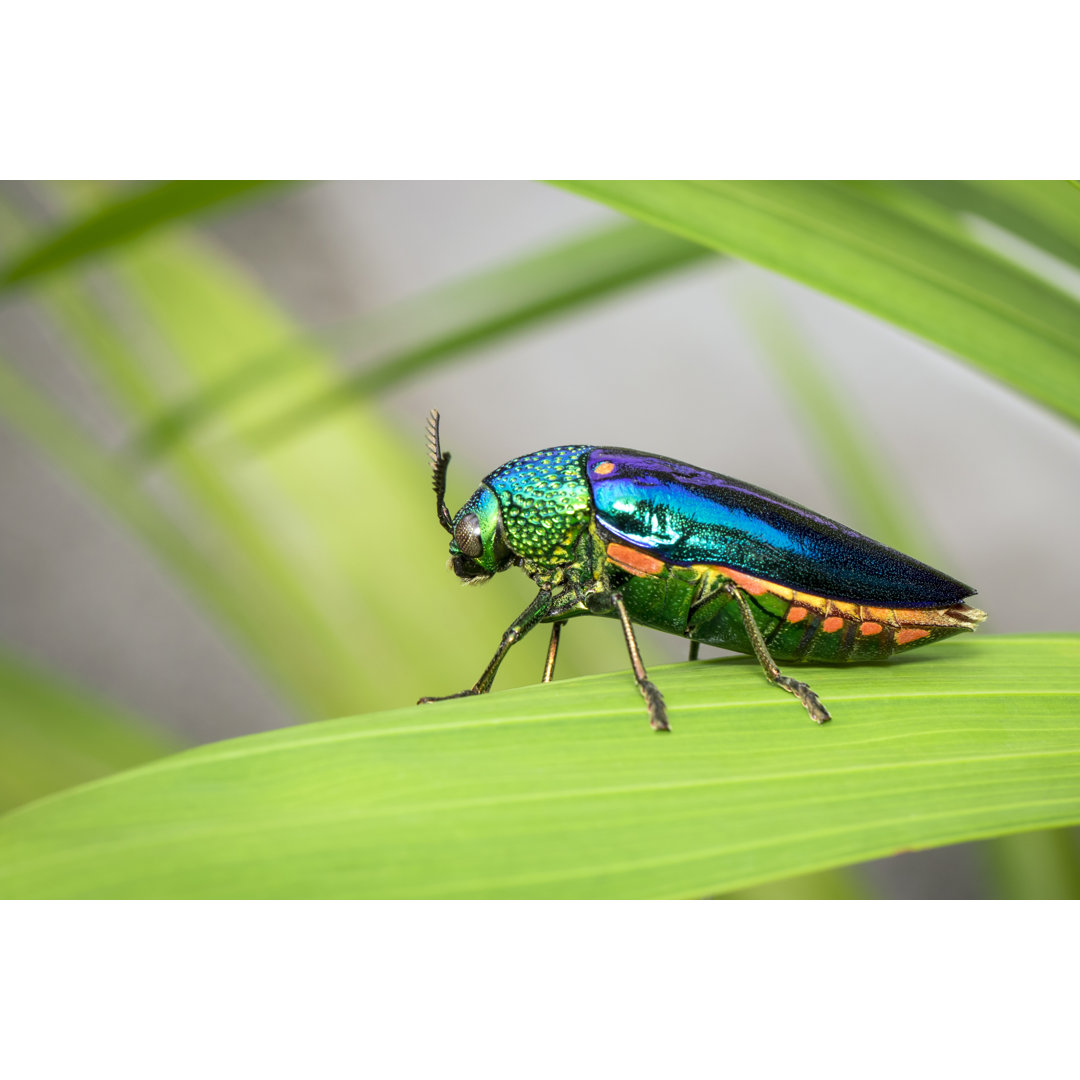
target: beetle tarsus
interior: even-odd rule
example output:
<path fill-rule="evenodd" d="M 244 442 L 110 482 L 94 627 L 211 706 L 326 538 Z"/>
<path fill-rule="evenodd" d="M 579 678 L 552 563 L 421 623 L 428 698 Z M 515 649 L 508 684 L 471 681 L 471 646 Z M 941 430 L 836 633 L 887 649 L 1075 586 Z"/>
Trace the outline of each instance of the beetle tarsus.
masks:
<path fill-rule="evenodd" d="M 453 694 L 441 696 L 429 696 L 418 699 L 417 704 L 423 704 L 449 700 L 471 696 L 475 696 L 483 692 L 474 688 L 472 688 Z"/>
<path fill-rule="evenodd" d="M 794 695 L 804 706 L 812 719 L 818 724 L 822 724 L 830 720 L 831 716 L 816 694 L 807 684 L 779 673 L 772 680 L 776 685 Z"/>
<path fill-rule="evenodd" d="M 648 709 L 651 727 L 658 731 L 671 731 L 666 715 L 666 708 L 663 697 L 658 689 L 648 678 L 633 631 L 631 622 L 622 595 L 611 594 L 608 602 L 616 609 L 621 622 L 636 681 Z"/>
<path fill-rule="evenodd" d="M 782 674 L 769 652 L 761 632 L 754 619 L 742 590 L 731 581 L 724 583 L 723 589 L 731 595 L 738 604 L 751 645 L 767 679 L 773 684 L 794 695 L 804 706 L 813 720 L 820 725 L 832 718 L 814 691 L 806 684 Z"/>
<path fill-rule="evenodd" d="M 649 714 L 651 727 L 657 731 L 667 731 L 671 730 L 666 714 L 666 706 L 662 695 L 656 686 L 646 678 L 638 681 L 638 685 L 646 704 Z"/>

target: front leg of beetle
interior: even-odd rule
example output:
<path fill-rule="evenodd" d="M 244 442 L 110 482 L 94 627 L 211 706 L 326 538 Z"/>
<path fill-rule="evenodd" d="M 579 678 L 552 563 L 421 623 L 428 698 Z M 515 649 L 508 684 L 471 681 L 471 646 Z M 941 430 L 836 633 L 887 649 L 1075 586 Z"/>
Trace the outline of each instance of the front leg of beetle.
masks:
<path fill-rule="evenodd" d="M 489 691 L 502 661 L 509 649 L 551 612 L 554 604 L 552 593 L 548 590 L 541 590 L 529 605 L 504 633 L 496 652 L 483 673 L 472 688 L 453 694 L 440 697 L 426 697 L 419 699 L 418 704 L 481 694 Z"/>
<path fill-rule="evenodd" d="M 620 594 L 601 592 L 589 597 L 588 603 L 591 610 L 600 611 L 614 608 L 621 622 L 636 681 L 647 707 L 652 728 L 658 731 L 670 731 L 664 699 L 657 687 L 648 679 L 625 604 Z"/>
<path fill-rule="evenodd" d="M 720 587 L 735 599 L 739 607 L 746 631 L 749 637 L 756 656 L 760 663 L 768 680 L 779 687 L 791 693 L 801 701 L 813 720 L 819 724 L 825 723 L 831 719 L 830 715 L 815 693 L 807 684 L 783 675 L 768 651 L 766 644 L 743 593 L 733 582 L 727 581 Z"/>

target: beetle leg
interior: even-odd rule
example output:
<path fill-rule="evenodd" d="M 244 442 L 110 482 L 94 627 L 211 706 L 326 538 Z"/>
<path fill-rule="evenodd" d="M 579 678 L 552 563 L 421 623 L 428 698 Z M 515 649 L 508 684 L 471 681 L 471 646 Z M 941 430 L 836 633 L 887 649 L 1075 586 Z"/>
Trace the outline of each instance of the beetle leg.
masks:
<path fill-rule="evenodd" d="M 699 642 L 691 640 L 689 647 L 688 661 L 695 661 L 698 659 L 699 649 Z"/>
<path fill-rule="evenodd" d="M 797 697 L 802 703 L 813 720 L 819 724 L 830 721 L 830 715 L 818 697 L 807 684 L 783 675 L 775 662 L 769 653 L 764 639 L 741 589 L 732 582 L 727 581 L 720 587 L 735 599 L 739 607 L 745 627 L 756 656 L 760 663 L 768 680 L 774 684 Z"/>
<path fill-rule="evenodd" d="M 541 681 L 546 684 L 552 680 L 561 632 L 565 620 L 553 622 L 549 646 Z"/>
<path fill-rule="evenodd" d="M 633 631 L 631 622 L 622 598 L 618 593 L 610 595 L 610 601 L 617 611 L 620 618 L 636 681 L 647 706 L 652 728 L 658 731 L 670 731 L 670 726 L 666 717 L 666 709 L 663 697 L 658 689 L 648 678 Z"/>
<path fill-rule="evenodd" d="M 508 650 L 549 614 L 553 606 L 552 592 L 542 589 L 529 605 L 504 633 L 496 652 L 483 673 L 472 688 L 453 694 L 440 697 L 426 697 L 419 699 L 418 704 L 486 693 L 490 689 L 500 665 Z"/>

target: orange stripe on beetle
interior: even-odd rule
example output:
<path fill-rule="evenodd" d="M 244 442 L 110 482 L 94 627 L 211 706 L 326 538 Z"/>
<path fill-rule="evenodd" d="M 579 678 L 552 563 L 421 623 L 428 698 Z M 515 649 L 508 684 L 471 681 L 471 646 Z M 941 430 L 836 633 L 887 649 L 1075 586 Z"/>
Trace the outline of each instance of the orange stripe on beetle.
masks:
<path fill-rule="evenodd" d="M 925 629 L 917 628 L 906 628 L 897 632 L 895 636 L 896 645 L 903 645 L 930 635 L 930 631 Z"/>
<path fill-rule="evenodd" d="M 594 474 L 603 476 L 609 474 L 614 471 L 615 467 L 614 463 L 610 461 L 602 461 L 594 466 L 593 470 Z"/>
<path fill-rule="evenodd" d="M 785 619 L 791 623 L 797 623 L 803 620 L 808 615 L 808 608 L 797 606 L 793 606 L 789 610 Z"/>
<path fill-rule="evenodd" d="M 823 621 L 822 626 L 823 631 L 827 633 L 833 633 L 841 629 L 844 623 L 844 619 L 840 616 L 830 616 Z"/>
<path fill-rule="evenodd" d="M 776 592 L 779 587 L 774 584 L 730 568 L 721 568 L 721 572 L 738 586 L 751 595 L 758 596 L 768 592 Z"/>
<path fill-rule="evenodd" d="M 860 634 L 864 636 L 872 636 L 882 632 L 883 626 L 879 623 L 872 621 L 863 621 L 860 626 Z"/>
<path fill-rule="evenodd" d="M 609 543 L 606 550 L 609 560 L 627 572 L 635 576 L 647 576 L 659 574 L 664 570 L 666 564 L 661 560 L 646 554 L 634 548 L 614 543 Z"/>

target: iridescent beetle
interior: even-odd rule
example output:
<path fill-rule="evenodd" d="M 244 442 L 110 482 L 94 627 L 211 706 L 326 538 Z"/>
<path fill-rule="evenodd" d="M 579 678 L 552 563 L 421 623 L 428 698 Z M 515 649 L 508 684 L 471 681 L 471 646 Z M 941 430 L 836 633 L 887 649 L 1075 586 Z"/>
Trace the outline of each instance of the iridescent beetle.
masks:
<path fill-rule="evenodd" d="M 646 675 L 631 625 L 635 622 L 690 639 L 691 660 L 702 643 L 756 655 L 769 681 L 797 697 L 818 724 L 831 717 L 809 685 L 782 674 L 775 661 L 874 662 L 978 627 L 986 613 L 963 602 L 974 589 L 916 560 L 771 492 L 676 460 L 632 450 L 581 445 L 557 446 L 513 459 L 490 473 L 454 518 L 445 505 L 446 472 L 451 455 L 440 452 L 438 411 L 433 410 L 427 424 L 439 521 L 451 535 L 450 566 L 464 582 L 481 582 L 512 566 L 520 566 L 539 588 L 538 594 L 504 634 L 495 655 L 474 686 L 450 698 L 488 692 L 507 650 L 540 622 L 553 623 L 542 682 L 552 678 L 562 624 L 571 617 L 593 614 L 620 618 L 634 674 L 655 730 L 669 730 L 663 696 Z"/>

